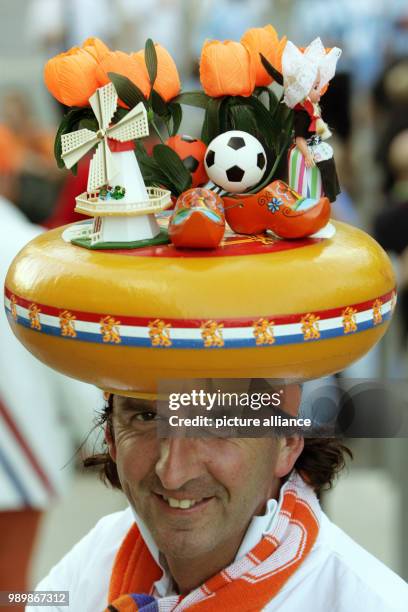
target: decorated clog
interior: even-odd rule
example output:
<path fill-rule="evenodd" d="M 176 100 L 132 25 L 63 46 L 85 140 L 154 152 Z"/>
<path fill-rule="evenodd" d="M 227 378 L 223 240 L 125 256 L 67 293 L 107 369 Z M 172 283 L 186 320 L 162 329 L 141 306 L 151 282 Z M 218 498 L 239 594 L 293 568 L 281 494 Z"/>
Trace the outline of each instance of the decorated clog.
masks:
<path fill-rule="evenodd" d="M 248 234 L 255 234 L 271 230 L 279 237 L 289 239 L 304 238 L 317 232 L 328 224 L 331 210 L 329 201 L 325 196 L 317 200 L 302 197 L 291 189 L 282 181 L 278 180 L 273 182 L 257 194 L 244 194 L 231 197 L 224 197 L 226 219 L 231 228 L 237 233 Z"/>
<path fill-rule="evenodd" d="M 214 192 L 206 189 L 196 188 L 184 192 L 178 199 L 173 213 L 169 223 L 169 235 L 175 247 L 188 248 L 206 249 L 218 247 L 223 237 L 225 229 L 225 220 L 222 199 Z"/>

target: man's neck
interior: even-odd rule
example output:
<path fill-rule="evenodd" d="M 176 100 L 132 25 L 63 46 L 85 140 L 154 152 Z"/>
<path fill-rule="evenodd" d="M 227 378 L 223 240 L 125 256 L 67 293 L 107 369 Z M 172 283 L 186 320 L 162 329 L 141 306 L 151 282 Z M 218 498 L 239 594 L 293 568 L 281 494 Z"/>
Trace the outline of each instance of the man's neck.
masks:
<path fill-rule="evenodd" d="M 166 560 L 172 577 L 177 587 L 178 592 L 183 595 L 188 593 L 200 586 L 207 580 L 231 564 L 234 560 L 246 531 L 245 529 L 242 534 L 230 541 L 223 541 L 220 546 L 197 558 L 173 558 L 166 556 Z"/>
<path fill-rule="evenodd" d="M 179 593 L 184 595 L 199 587 L 210 578 L 218 573 L 230 565 L 234 561 L 245 536 L 252 521 L 252 517 L 240 532 L 234 535 L 229 539 L 224 540 L 217 546 L 208 552 L 195 558 L 173 557 L 169 555 L 165 555 L 166 561 L 171 575 Z M 267 500 L 272 499 L 278 499 L 280 486 L 280 483 L 275 483 L 275 487 L 269 491 L 266 497 L 266 501 L 261 503 L 254 511 L 254 516 L 261 516 L 267 511 Z"/>

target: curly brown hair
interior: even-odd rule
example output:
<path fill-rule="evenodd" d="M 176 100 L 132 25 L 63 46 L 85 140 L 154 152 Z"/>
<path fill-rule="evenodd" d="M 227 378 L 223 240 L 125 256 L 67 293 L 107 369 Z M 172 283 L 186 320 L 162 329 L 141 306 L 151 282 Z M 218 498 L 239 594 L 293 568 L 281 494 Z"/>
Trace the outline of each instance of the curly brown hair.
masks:
<path fill-rule="evenodd" d="M 313 487 L 319 497 L 322 491 L 331 488 L 337 475 L 345 468 L 347 459 L 353 459 L 352 451 L 338 438 L 304 438 L 304 448 L 297 460 L 294 467 L 301 475 L 304 480 Z M 112 459 L 108 451 L 105 440 L 103 452 L 94 454 L 84 459 L 83 464 L 85 468 L 99 468 L 100 476 L 104 483 L 116 489 L 122 490 L 117 470 L 116 464 Z M 112 421 L 113 411 L 113 397 L 111 394 L 98 420 L 96 427 L 108 427 L 113 438 L 113 425 Z"/>

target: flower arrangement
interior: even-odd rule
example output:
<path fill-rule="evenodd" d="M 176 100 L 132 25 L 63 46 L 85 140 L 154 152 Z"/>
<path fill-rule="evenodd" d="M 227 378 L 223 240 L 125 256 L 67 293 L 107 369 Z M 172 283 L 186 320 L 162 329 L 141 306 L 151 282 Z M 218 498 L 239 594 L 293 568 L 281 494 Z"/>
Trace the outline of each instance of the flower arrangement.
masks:
<path fill-rule="evenodd" d="M 200 78 L 202 90 L 182 92 L 179 75 L 174 60 L 165 48 L 149 39 L 144 49 L 132 54 L 111 50 L 97 38 L 87 39 L 80 48 L 76 47 L 49 60 L 44 71 L 45 83 L 56 99 L 70 108 L 60 124 L 55 143 L 55 154 L 59 168 L 65 166 L 61 156 L 61 135 L 83 128 L 98 130 L 88 100 L 98 87 L 112 81 L 119 97 L 119 107 L 113 119 L 114 124 L 141 101 L 145 105 L 150 126 L 160 141 L 149 155 L 142 141 L 135 143 L 135 150 L 146 185 L 166 187 L 176 197 L 192 186 L 192 173 L 172 146 L 172 138 L 178 134 L 182 118 L 182 106 L 193 106 L 203 109 L 201 140 L 207 146 L 217 135 L 230 130 L 239 130 L 249 133 L 261 142 L 266 152 L 267 167 L 261 183 L 252 188 L 248 193 L 256 193 L 276 178 L 292 139 L 294 111 L 283 102 L 282 92 L 270 86 L 274 81 L 283 86 L 282 58 L 287 42 L 286 37 L 279 39 L 277 32 L 270 24 L 262 28 L 250 28 L 239 41 L 206 41 L 203 46 L 200 61 Z"/>
<path fill-rule="evenodd" d="M 180 78 L 174 61 L 166 49 L 148 39 L 144 50 L 129 54 L 119 51 L 112 51 L 96 37 L 85 40 L 81 48 L 76 47 L 49 60 L 44 69 L 45 84 L 52 95 L 61 103 L 71 108 L 64 117 L 57 132 L 55 143 L 55 155 L 58 167 L 63 168 L 61 137 L 73 131 L 85 128 L 97 131 L 98 127 L 95 117 L 89 105 L 89 97 L 100 87 L 112 81 L 118 94 L 120 106 L 114 116 L 113 123 L 118 121 L 140 102 L 145 105 L 148 113 L 149 124 L 162 141 L 162 136 L 158 125 L 164 124 L 170 136 L 177 134 L 182 115 L 181 106 L 173 101 L 180 92 Z M 152 184 L 157 182 L 177 193 L 190 185 L 190 174 L 176 153 L 163 143 L 156 148 L 152 159 L 148 156 L 142 144 L 138 145 L 141 157 L 150 159 L 150 166 L 155 172 L 155 181 L 146 180 L 147 184 Z M 144 162 L 144 171 L 149 171 Z M 181 178 L 177 179 L 177 173 L 181 174 Z M 160 172 L 161 166 L 166 171 Z"/>

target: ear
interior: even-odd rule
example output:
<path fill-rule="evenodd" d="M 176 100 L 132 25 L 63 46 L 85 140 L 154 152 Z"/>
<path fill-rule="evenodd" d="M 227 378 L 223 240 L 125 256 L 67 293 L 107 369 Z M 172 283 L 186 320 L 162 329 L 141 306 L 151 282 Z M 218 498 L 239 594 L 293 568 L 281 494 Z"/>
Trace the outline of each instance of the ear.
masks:
<path fill-rule="evenodd" d="M 111 422 L 107 422 L 105 426 L 105 440 L 107 444 L 109 453 L 111 458 L 115 463 L 116 461 L 116 446 L 113 434 L 113 431 Z"/>
<path fill-rule="evenodd" d="M 297 460 L 304 448 L 304 438 L 299 436 L 293 436 L 289 437 L 283 437 L 279 439 L 279 452 L 275 470 L 275 477 L 282 478 L 286 476 L 292 471 Z"/>

